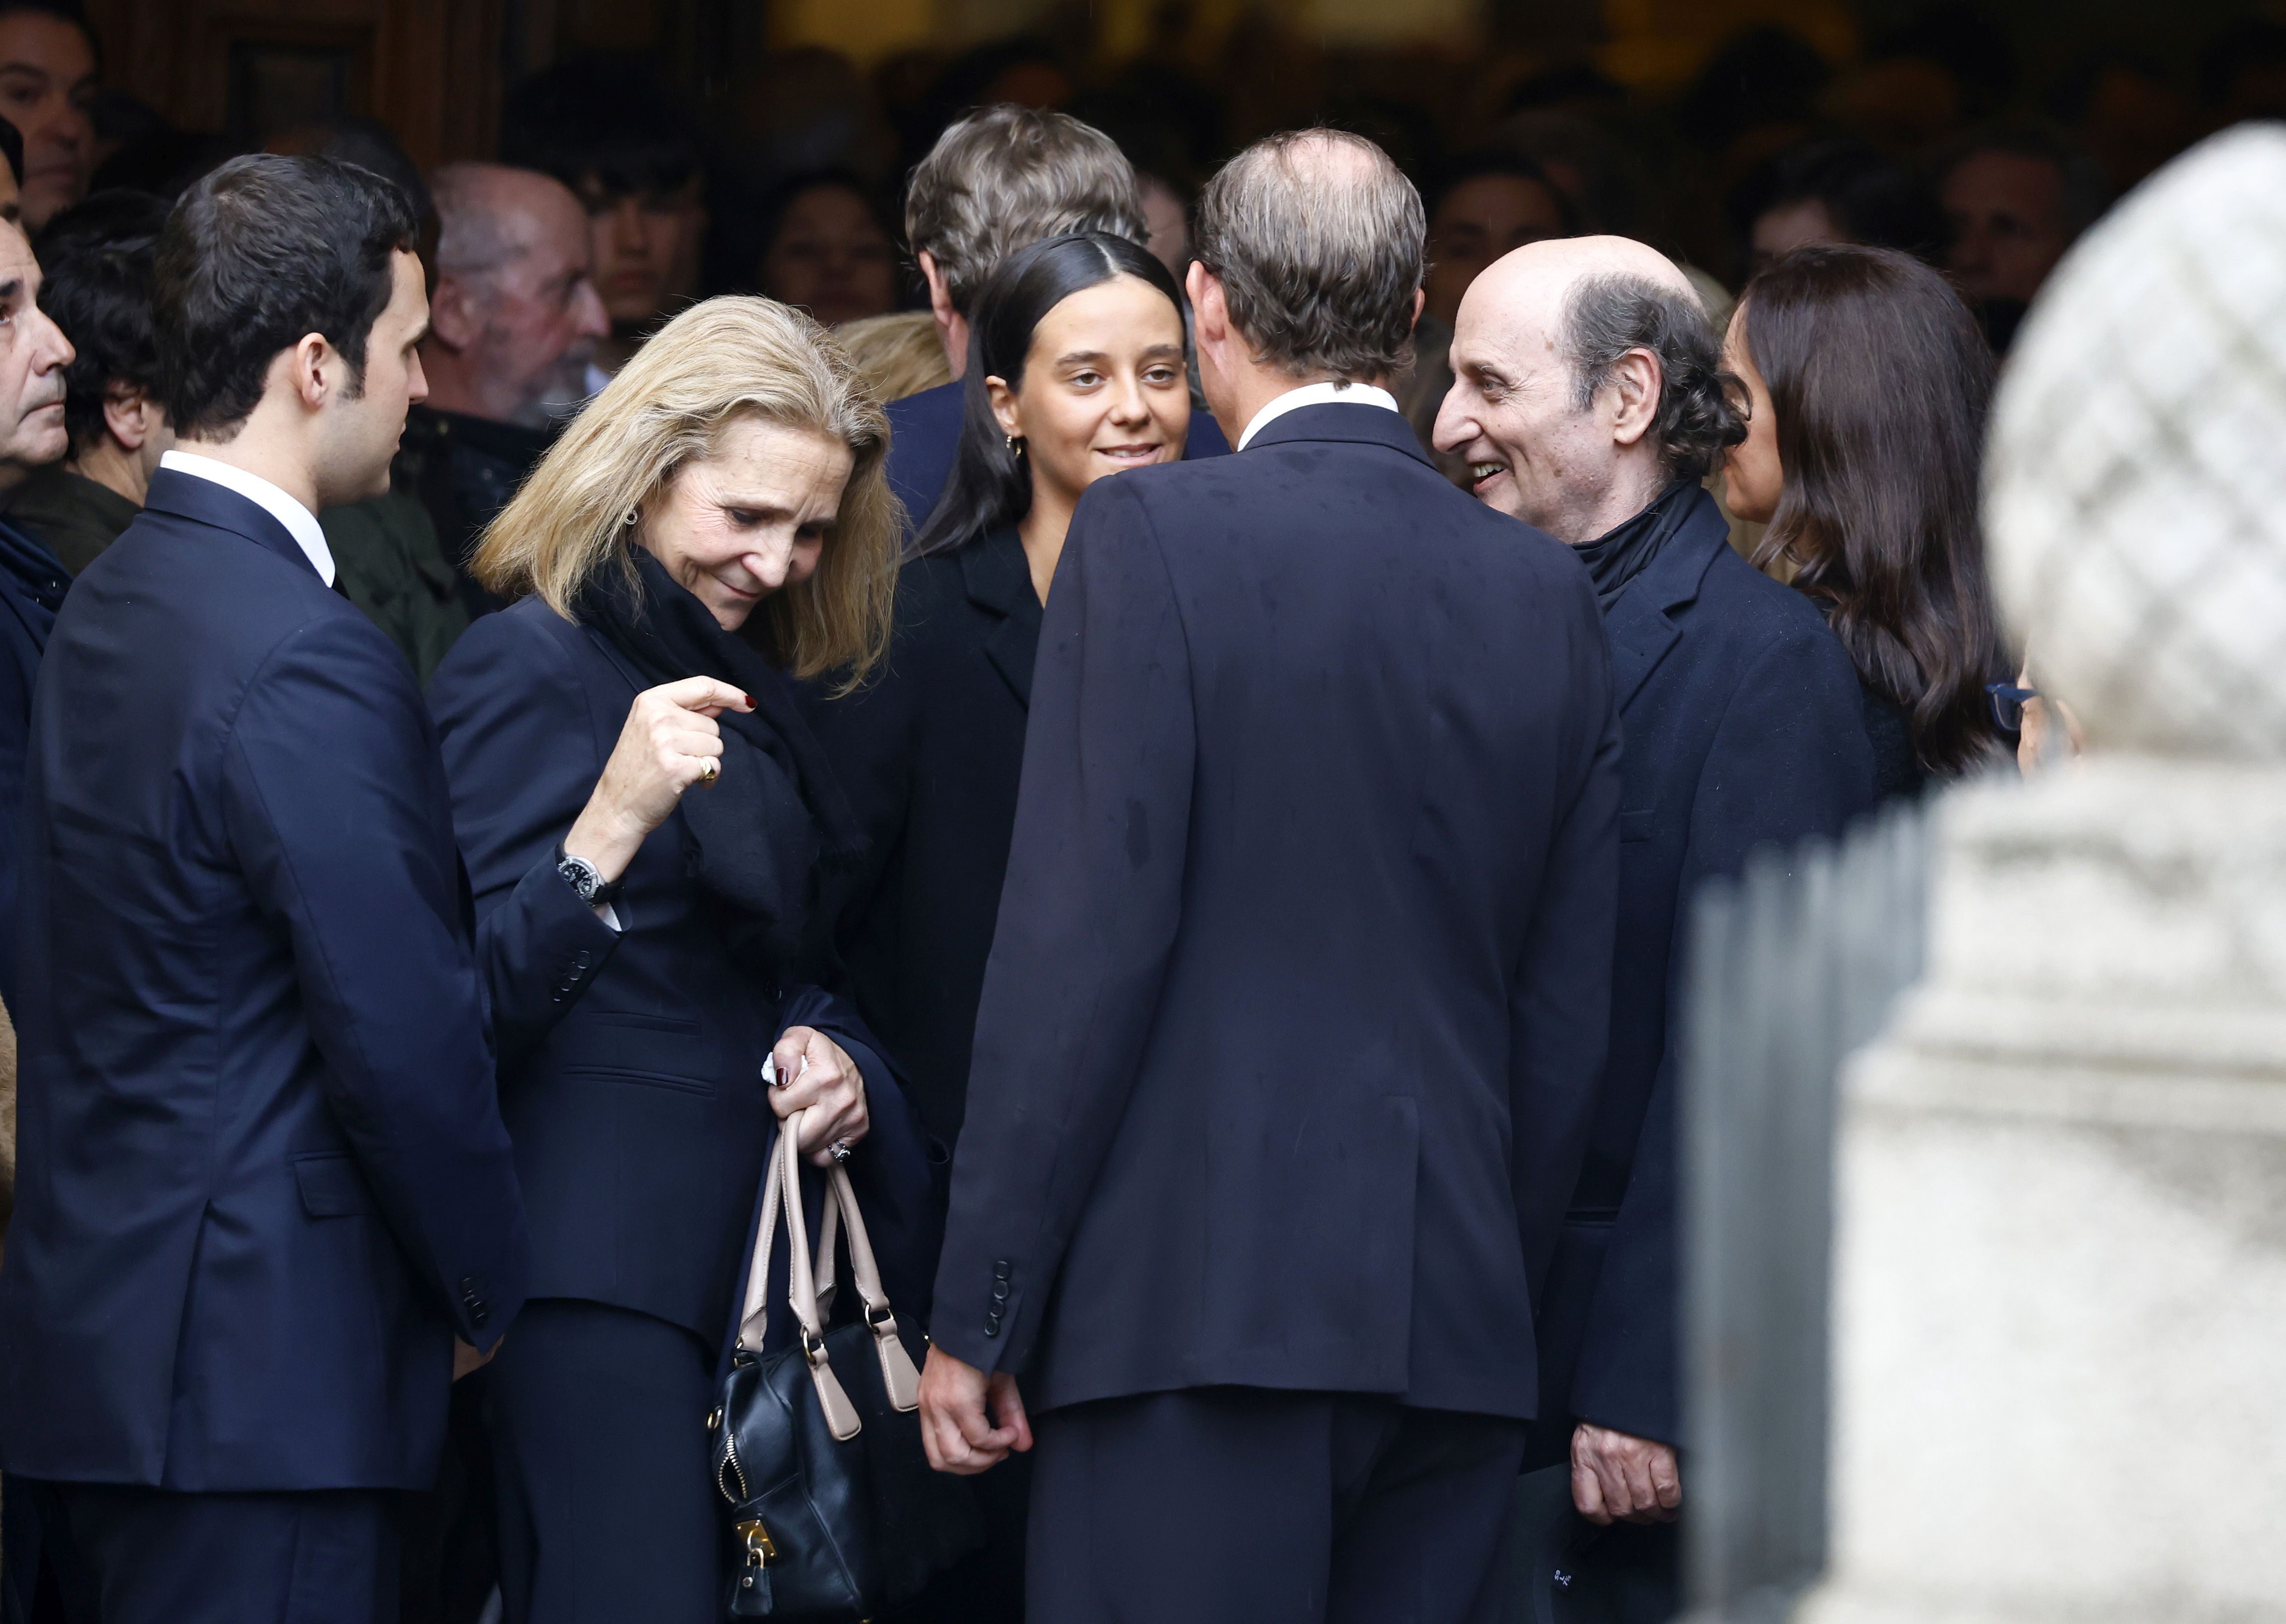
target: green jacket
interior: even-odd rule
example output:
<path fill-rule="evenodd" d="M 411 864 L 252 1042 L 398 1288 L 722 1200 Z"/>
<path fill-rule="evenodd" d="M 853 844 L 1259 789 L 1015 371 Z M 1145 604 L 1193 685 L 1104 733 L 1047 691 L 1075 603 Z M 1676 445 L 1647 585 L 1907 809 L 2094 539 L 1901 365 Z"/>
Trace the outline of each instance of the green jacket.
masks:
<path fill-rule="evenodd" d="M 424 690 L 437 665 L 471 620 L 454 569 L 422 502 L 409 491 L 395 485 L 386 494 L 360 502 L 326 509 L 318 516 L 336 564 L 338 588 L 364 611 L 406 655 Z"/>
<path fill-rule="evenodd" d="M 141 510 L 139 505 L 109 488 L 57 463 L 38 469 L 6 499 L 7 517 L 43 542 L 72 575 L 76 576 L 118 537 Z"/>

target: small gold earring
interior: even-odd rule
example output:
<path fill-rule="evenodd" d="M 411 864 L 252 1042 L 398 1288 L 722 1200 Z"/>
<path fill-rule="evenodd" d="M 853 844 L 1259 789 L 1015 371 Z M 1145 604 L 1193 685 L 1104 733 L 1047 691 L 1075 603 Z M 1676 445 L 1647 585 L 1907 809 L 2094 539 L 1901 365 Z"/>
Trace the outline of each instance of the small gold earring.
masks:
<path fill-rule="evenodd" d="M 1020 457 L 1024 453 L 1018 437 L 1012 434 L 1005 437 L 1006 445 L 1012 454 Z"/>

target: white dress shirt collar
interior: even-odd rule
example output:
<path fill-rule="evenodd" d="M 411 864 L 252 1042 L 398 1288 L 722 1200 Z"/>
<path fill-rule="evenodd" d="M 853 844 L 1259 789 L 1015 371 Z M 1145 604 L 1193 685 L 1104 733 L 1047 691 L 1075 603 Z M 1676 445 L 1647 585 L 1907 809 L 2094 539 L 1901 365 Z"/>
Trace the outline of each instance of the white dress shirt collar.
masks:
<path fill-rule="evenodd" d="M 1371 385 L 1337 381 L 1328 381 L 1300 386 L 1273 399 L 1257 413 L 1238 440 L 1234 450 L 1242 451 L 1268 423 L 1293 410 L 1316 405 L 1335 403 L 1376 406 L 1393 412 L 1400 411 L 1396 398 L 1388 391 Z"/>
<path fill-rule="evenodd" d="M 305 554 L 327 587 L 333 587 L 335 577 L 335 565 L 324 533 L 314 515 L 297 500 L 270 481 L 220 461 L 171 448 L 162 453 L 160 467 L 217 483 L 249 500 L 278 519 Z"/>

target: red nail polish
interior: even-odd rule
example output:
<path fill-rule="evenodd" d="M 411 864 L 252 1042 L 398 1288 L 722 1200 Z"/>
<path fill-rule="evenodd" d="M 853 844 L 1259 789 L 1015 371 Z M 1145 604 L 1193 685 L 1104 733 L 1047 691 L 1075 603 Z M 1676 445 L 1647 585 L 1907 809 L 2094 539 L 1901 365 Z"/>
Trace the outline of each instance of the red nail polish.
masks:
<path fill-rule="evenodd" d="M 749 708 L 753 708 L 756 704 L 751 693 L 744 696 L 746 704 Z"/>

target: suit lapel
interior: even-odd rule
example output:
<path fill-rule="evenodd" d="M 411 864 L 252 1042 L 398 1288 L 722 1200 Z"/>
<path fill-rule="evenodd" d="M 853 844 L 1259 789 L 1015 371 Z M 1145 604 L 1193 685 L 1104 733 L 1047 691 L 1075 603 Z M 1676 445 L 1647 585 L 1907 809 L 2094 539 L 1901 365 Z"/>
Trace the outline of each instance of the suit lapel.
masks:
<path fill-rule="evenodd" d="M 1682 635 L 1661 606 L 1650 603 L 1639 589 L 1624 593 L 1605 621 L 1612 650 L 1613 676 L 1618 706 L 1623 713 L 1640 686 Z"/>
<path fill-rule="evenodd" d="M 982 537 L 962 549 L 959 555 L 966 595 L 992 622 L 981 637 L 985 655 L 1027 711 L 1043 613 L 1031 583 L 1029 565 L 1013 527 Z"/>
<path fill-rule="evenodd" d="M 1667 612 L 1694 601 L 1707 569 L 1728 541 L 1727 527 L 1714 499 L 1702 493 L 1698 508 L 1641 576 L 1622 592 L 1606 617 L 1618 707 L 1623 712 L 1639 689 L 1683 634 Z"/>

